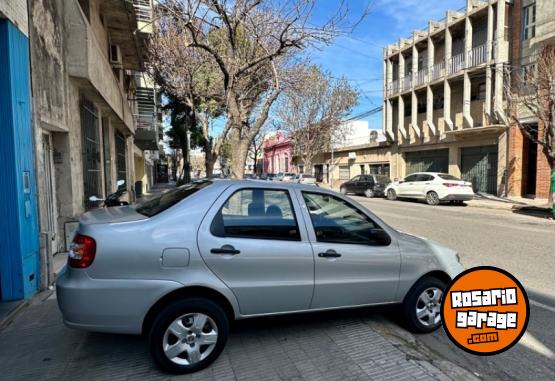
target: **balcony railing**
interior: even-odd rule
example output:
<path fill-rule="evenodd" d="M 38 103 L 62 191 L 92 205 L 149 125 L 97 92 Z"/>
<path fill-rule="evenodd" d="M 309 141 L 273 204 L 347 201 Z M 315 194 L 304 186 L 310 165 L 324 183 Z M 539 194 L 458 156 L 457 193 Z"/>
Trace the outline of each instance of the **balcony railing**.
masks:
<path fill-rule="evenodd" d="M 420 86 L 426 83 L 427 79 L 427 69 L 424 69 L 417 72 L 415 86 Z"/>
<path fill-rule="evenodd" d="M 448 75 L 453 74 L 458 72 L 464 69 L 465 65 L 465 55 L 466 54 L 462 53 L 454 56 L 450 59 L 449 70 Z"/>
<path fill-rule="evenodd" d="M 151 1 L 149 0 L 133 0 L 133 5 L 135 10 L 136 16 L 138 22 L 150 23 L 152 20 L 152 10 Z"/>
<path fill-rule="evenodd" d="M 433 65 L 431 75 L 431 81 L 434 81 L 439 79 L 445 75 L 445 62 L 443 61 Z"/>
<path fill-rule="evenodd" d="M 408 74 L 400 80 L 400 91 L 405 91 L 411 88 L 412 76 L 411 74 Z"/>
<path fill-rule="evenodd" d="M 390 88 L 390 94 L 395 94 L 399 92 L 399 80 L 395 80 L 391 83 Z"/>
<path fill-rule="evenodd" d="M 471 67 L 476 66 L 483 64 L 487 62 L 487 46 L 488 45 L 484 44 L 473 48 L 472 49 L 469 54 L 469 62 L 471 66 Z"/>

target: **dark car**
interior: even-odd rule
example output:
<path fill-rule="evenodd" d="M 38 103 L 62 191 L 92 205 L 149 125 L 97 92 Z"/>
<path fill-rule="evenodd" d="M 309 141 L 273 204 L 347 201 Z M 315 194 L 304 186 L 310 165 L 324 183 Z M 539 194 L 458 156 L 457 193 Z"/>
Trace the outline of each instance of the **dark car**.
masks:
<path fill-rule="evenodd" d="M 340 188 L 341 193 L 345 194 L 350 193 L 364 195 L 369 198 L 378 196 L 383 198 L 385 187 L 392 181 L 387 176 L 371 174 L 369 175 L 362 175 L 356 176 L 350 180 L 342 184 Z"/>

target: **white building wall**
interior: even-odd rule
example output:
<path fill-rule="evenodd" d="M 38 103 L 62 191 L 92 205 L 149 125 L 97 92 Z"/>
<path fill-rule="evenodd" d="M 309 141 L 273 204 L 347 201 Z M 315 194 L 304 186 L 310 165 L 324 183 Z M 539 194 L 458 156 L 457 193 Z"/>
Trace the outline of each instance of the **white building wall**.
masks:
<path fill-rule="evenodd" d="M 28 37 L 28 31 L 27 0 L 0 0 L 0 18 L 6 18 L 16 25 L 23 34 Z"/>

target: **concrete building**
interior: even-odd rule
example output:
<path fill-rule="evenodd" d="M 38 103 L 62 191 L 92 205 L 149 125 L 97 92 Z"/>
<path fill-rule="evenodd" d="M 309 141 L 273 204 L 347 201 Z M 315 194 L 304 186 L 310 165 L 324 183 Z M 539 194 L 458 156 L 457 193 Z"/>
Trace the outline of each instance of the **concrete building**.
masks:
<path fill-rule="evenodd" d="M 36 185 L 37 172 L 34 165 L 33 129 L 31 118 L 31 96 L 29 46 L 29 31 L 26 0 L 0 1 L 0 173 L 0 214 L 2 218 L 0 224 L 0 295 L 0 311 L 13 308 L 13 302 L 3 303 L 29 297 L 36 292 L 41 278 L 39 263 L 39 229 L 36 196 L 37 192 Z M 39 172 L 39 178 L 46 175 Z"/>
<path fill-rule="evenodd" d="M 551 0 L 514 0 L 513 24 L 512 33 L 512 72 L 523 74 L 534 69 L 535 57 L 542 45 L 555 43 L 555 2 Z M 547 156 L 539 146 L 533 142 L 516 126 L 511 126 L 509 136 L 509 163 L 510 163 L 508 192 L 510 196 L 529 197 L 544 199 L 548 198 L 550 190 L 550 181 L 552 168 Z M 537 116 L 527 114 L 521 109 L 517 109 L 519 120 L 524 124 L 528 124 L 535 128 L 540 137 L 543 133 L 544 126 L 538 123 Z"/>
<path fill-rule="evenodd" d="M 444 20 L 430 21 L 426 30 L 414 31 L 410 38 L 402 38 L 396 43 L 384 49 L 384 106 L 383 130 L 392 142 L 391 178 L 400 178 L 415 171 L 440 171 L 464 178 L 474 184 L 475 191 L 493 194 L 505 194 L 507 185 L 506 176 L 508 147 L 507 143 L 508 131 L 504 94 L 505 68 L 510 59 L 512 2 L 505 0 L 468 0 L 465 10 L 447 12 Z"/>
<path fill-rule="evenodd" d="M 156 176 L 156 165 L 159 158 L 159 143 L 163 140 L 161 96 L 153 80 L 145 73 L 134 73 L 135 87 L 135 104 L 134 123 L 136 128 L 135 132 L 133 149 L 134 165 L 134 186 L 135 194 L 138 198 L 143 194 L 148 193 L 154 184 Z"/>
<path fill-rule="evenodd" d="M 144 69 L 145 41 L 148 35 L 148 19 L 151 15 L 151 0 L 30 0 L 28 12 L 32 72 L 33 118 L 35 135 L 36 165 L 39 175 L 37 180 L 40 212 L 42 283 L 47 284 L 52 272 L 52 254 L 66 251 L 80 213 L 99 205 L 88 201 L 92 195 L 102 198 L 116 190 L 116 180 L 125 180 L 129 196 L 133 199 L 134 171 L 134 136 L 141 127 L 137 125 L 136 79 L 133 73 Z"/>

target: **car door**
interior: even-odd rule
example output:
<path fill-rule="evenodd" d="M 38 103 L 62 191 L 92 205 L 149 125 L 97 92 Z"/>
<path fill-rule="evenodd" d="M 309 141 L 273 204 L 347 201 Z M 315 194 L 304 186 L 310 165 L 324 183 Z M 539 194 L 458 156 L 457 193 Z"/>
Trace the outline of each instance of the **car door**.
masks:
<path fill-rule="evenodd" d="M 431 183 L 433 182 L 434 178 L 434 177 L 428 174 L 419 174 L 413 186 L 414 191 L 414 195 L 419 198 L 425 198 L 426 194 L 426 191 Z"/>
<path fill-rule="evenodd" d="M 309 307 L 314 285 L 314 260 L 312 250 L 303 221 L 297 215 L 298 203 L 285 188 L 255 187 L 242 188 L 235 186 L 228 189 L 215 203 L 205 217 L 198 231 L 198 246 L 205 263 L 232 291 L 238 300 L 242 315 L 250 315 L 303 310 Z"/>
<path fill-rule="evenodd" d="M 417 181 L 418 174 L 412 174 L 408 176 L 399 184 L 398 189 L 398 196 L 402 197 L 406 197 L 413 196 L 415 195 L 416 179 Z"/>
<path fill-rule="evenodd" d="M 357 193 L 358 191 L 358 184 L 361 176 L 355 176 L 349 181 L 345 184 L 346 187 L 348 192 L 351 193 Z"/>
<path fill-rule="evenodd" d="M 389 228 L 376 223 L 371 217 L 345 199 L 330 194 L 297 190 L 298 199 L 304 201 L 303 212 L 315 256 L 315 286 L 311 309 L 317 309 L 394 302 L 398 285 L 400 268 L 400 252 Z"/>

